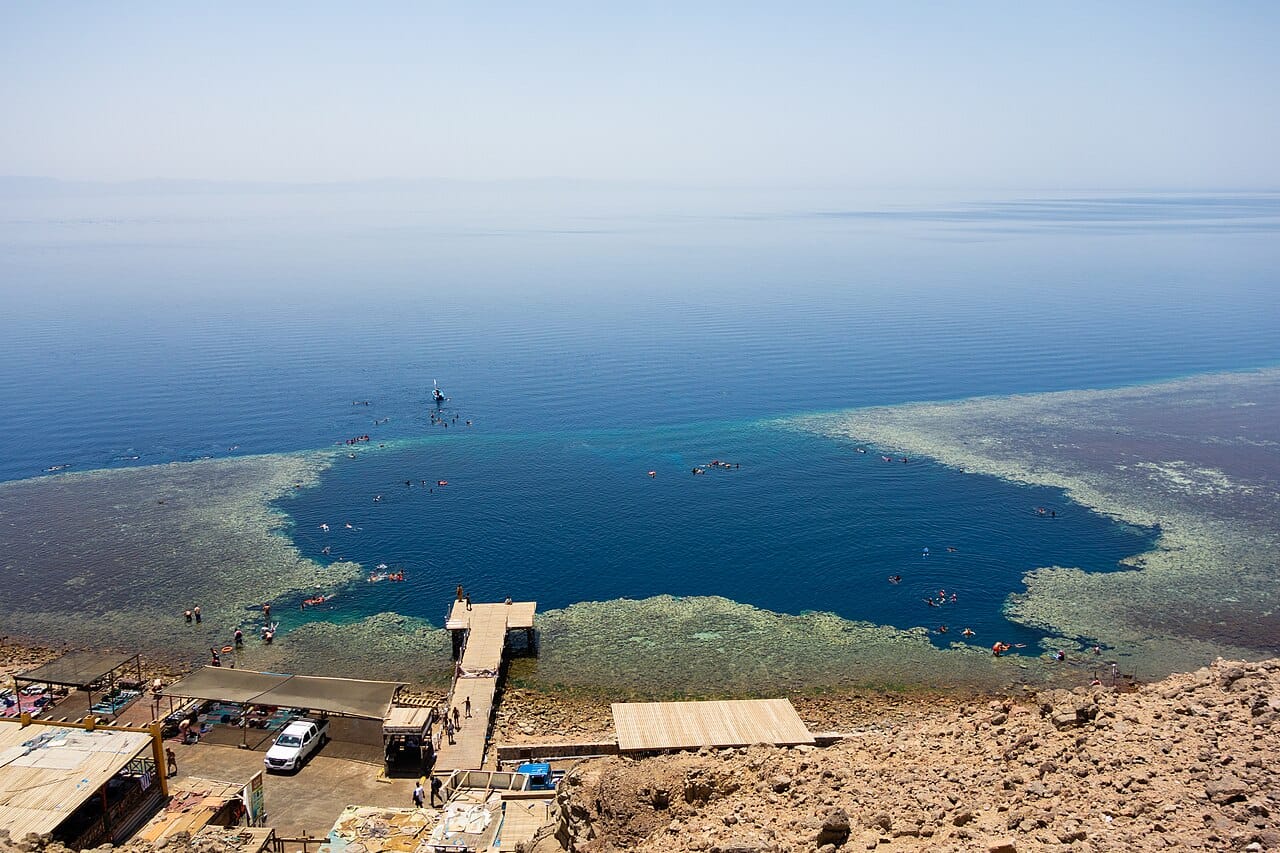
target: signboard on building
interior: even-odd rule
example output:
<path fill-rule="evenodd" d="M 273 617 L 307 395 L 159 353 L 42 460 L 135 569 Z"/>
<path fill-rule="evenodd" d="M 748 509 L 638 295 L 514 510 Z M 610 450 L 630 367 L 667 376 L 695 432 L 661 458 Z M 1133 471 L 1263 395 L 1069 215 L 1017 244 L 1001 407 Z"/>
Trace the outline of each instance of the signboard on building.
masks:
<path fill-rule="evenodd" d="M 241 797 L 245 806 L 245 817 L 248 826 L 261 826 L 265 820 L 264 771 L 259 770 L 242 790 Z"/>

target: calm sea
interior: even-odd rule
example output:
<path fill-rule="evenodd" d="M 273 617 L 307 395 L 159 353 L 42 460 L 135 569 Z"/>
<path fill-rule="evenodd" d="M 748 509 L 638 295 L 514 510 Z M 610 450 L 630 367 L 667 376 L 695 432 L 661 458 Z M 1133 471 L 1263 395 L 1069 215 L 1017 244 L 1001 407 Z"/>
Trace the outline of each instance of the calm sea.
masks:
<path fill-rule="evenodd" d="M 305 554 L 405 569 L 405 583 L 362 584 L 342 593 L 339 619 L 392 609 L 438 621 L 456 582 L 483 598 L 535 598 L 544 606 L 657 594 L 717 594 L 784 613 L 815 609 L 905 627 L 966 626 L 1032 643 L 1037 635 L 1004 622 L 999 606 L 1029 568 L 1060 563 L 1105 572 L 1153 538 L 1073 507 L 1058 494 L 956 473 L 920 460 L 882 462 L 879 450 L 795 432 L 772 422 L 793 414 L 921 400 L 1114 385 L 1280 362 L 1280 197 L 1271 195 L 997 194 L 923 198 L 889 194 L 684 192 L 539 184 L 509 187 L 424 184 L 401 190 L 6 187 L 0 232 L 5 305 L 0 317 L 0 479 L 198 458 L 343 446 L 343 454 L 317 487 L 281 502 Z M 449 394 L 442 425 L 430 421 L 433 379 Z M 741 466 L 694 476 L 689 470 L 717 458 Z M 367 434 L 373 439 L 348 460 L 344 439 Z M 935 609 L 922 600 L 944 589 L 958 601 Z"/>

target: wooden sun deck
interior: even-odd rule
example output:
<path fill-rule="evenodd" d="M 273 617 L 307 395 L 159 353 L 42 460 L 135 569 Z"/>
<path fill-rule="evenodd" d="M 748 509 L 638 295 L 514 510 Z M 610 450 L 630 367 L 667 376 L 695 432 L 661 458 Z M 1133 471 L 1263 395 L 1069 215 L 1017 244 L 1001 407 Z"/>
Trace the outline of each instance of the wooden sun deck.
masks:
<path fill-rule="evenodd" d="M 466 641 L 460 664 L 461 673 L 455 673 L 451 695 L 450 714 L 455 707 L 459 710 L 461 726 L 454 734 L 455 744 L 449 744 L 446 737 L 436 755 L 433 774 L 442 774 L 458 770 L 481 769 L 497 690 L 497 678 L 505 651 L 509 629 L 533 629 L 536 603 L 488 604 L 473 603 L 469 610 L 463 601 L 456 601 L 445 625 L 450 630 L 467 630 Z M 471 705 L 471 719 L 465 716 L 466 701 L 469 697 Z"/>
<path fill-rule="evenodd" d="M 788 699 L 642 703 L 613 703 L 612 708 L 620 752 L 651 751 L 708 747 L 736 747 L 762 743 L 789 746 L 814 743 L 814 739 Z"/>
<path fill-rule="evenodd" d="M 510 604 L 473 604 L 471 611 L 467 610 L 465 601 L 454 601 L 446 622 L 446 628 L 450 630 L 467 629 L 474 615 L 487 609 L 502 609 L 506 614 L 507 627 L 511 629 L 524 629 L 533 628 L 536 610 L 536 602 L 514 602 Z"/>

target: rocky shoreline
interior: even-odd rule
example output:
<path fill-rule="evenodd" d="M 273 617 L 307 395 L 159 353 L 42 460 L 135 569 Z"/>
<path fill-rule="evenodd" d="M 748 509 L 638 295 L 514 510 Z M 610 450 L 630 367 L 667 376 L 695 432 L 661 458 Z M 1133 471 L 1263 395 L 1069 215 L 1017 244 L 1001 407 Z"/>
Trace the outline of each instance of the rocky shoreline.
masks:
<path fill-rule="evenodd" d="M 1220 659 L 1210 666 L 1146 685 L 1116 689 L 1099 685 L 1001 696 L 878 692 L 792 698 L 810 730 L 843 734 L 829 748 L 756 746 L 634 759 L 619 757 L 584 760 L 571 768 L 557 796 L 554 821 L 539 833 L 534 853 L 645 851 L 724 853 L 861 850 L 893 851 L 1280 850 L 1280 672 L 1280 659 L 1231 663 Z M 507 689 L 494 722 L 494 743 L 526 743 L 607 740 L 614 736 L 608 700 Z M 55 650 L 5 640 L 0 646 L 0 677 L 55 658 Z M 47 845 L 36 839 L 0 840 L 0 853 L 34 853 Z M 207 853 L 208 844 L 176 842 L 169 849 Z M 151 662 L 147 674 L 170 678 L 178 671 Z M 150 847 L 129 844 L 126 849 L 147 853 Z"/>
<path fill-rule="evenodd" d="M 829 749 L 757 746 L 633 760 L 619 757 L 589 760 L 574 767 L 558 794 L 555 825 L 545 828 L 536 853 L 638 851 L 721 853 L 860 850 L 904 851 L 1265 850 L 1280 850 L 1280 736 L 1280 660 L 1241 664 L 1220 660 L 1209 667 L 1123 693 L 1100 688 L 1048 691 L 1035 697 L 950 701 L 932 696 L 895 721 L 844 720 L 855 734 Z"/>

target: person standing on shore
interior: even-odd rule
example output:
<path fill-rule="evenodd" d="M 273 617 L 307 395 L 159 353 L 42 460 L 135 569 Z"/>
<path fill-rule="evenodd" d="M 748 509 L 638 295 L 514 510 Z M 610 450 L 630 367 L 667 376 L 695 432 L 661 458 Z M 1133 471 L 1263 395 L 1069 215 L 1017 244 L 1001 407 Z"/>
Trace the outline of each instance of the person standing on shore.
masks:
<path fill-rule="evenodd" d="M 430 782 L 430 789 L 431 805 L 436 807 L 437 799 L 441 800 L 439 805 L 443 805 L 443 799 L 440 795 L 442 783 L 438 776 L 432 776 Z"/>
<path fill-rule="evenodd" d="M 167 776 L 171 778 L 177 775 L 178 770 L 176 755 L 171 747 L 167 747 L 165 751 L 167 766 Z"/>
<path fill-rule="evenodd" d="M 424 800 L 425 792 L 423 787 L 421 781 L 418 781 L 413 789 L 412 796 L 414 807 L 421 808 L 424 806 Z"/>

